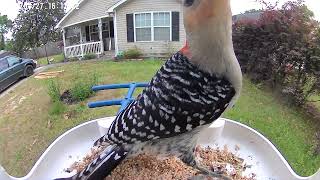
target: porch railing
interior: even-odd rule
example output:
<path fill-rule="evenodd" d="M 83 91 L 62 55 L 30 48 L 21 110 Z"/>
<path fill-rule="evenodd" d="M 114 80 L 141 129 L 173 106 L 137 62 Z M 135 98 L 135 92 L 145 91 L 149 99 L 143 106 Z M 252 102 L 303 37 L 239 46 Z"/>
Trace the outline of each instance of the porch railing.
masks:
<path fill-rule="evenodd" d="M 102 42 L 100 41 L 96 42 L 88 43 L 77 45 L 65 47 L 65 51 L 66 57 L 70 58 L 71 57 L 78 57 L 82 56 L 82 57 L 86 54 L 98 54 L 96 55 L 102 54 Z"/>

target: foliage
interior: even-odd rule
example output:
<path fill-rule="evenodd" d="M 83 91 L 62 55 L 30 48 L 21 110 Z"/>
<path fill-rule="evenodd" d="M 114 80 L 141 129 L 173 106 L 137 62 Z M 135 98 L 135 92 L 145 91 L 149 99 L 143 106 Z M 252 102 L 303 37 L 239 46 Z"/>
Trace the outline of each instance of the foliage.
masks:
<path fill-rule="evenodd" d="M 55 101 L 57 102 L 54 102 L 50 108 L 49 113 L 51 115 L 60 115 L 64 113 L 64 111 L 65 113 L 67 109 L 65 105 L 60 101 Z"/>
<path fill-rule="evenodd" d="M 79 58 L 77 57 L 71 57 L 73 58 L 68 58 L 68 61 L 72 62 L 77 61 L 79 61 Z"/>
<path fill-rule="evenodd" d="M 303 3 L 303 1 L 293 2 L 289 1 L 283 5 L 280 10 L 275 10 L 273 5 L 267 4 L 268 9 L 264 11 L 259 20 L 255 22 L 243 20 L 235 23 L 233 40 L 234 40 L 235 51 L 244 72 L 249 74 L 255 82 L 266 82 L 272 85 L 273 88 L 280 89 L 283 94 L 298 105 L 304 104 L 309 96 L 320 87 L 320 36 L 316 35 L 319 30 L 319 24 L 312 18 L 313 14 Z"/>
<path fill-rule="evenodd" d="M 91 90 L 92 86 L 97 85 L 98 81 L 98 77 L 96 74 L 92 74 L 85 78 L 78 78 L 78 79 L 72 87 L 70 91 L 73 98 L 74 99 L 77 101 L 83 101 L 88 98 L 92 96 L 94 93 L 95 92 Z"/>
<path fill-rule="evenodd" d="M 127 59 L 137 59 L 141 57 L 142 56 L 142 52 L 137 48 L 132 48 L 134 49 L 130 49 L 124 52 L 124 58 Z"/>
<path fill-rule="evenodd" d="M 176 51 L 176 49 L 174 48 L 172 43 L 171 42 L 167 42 L 167 46 L 166 44 L 167 50 L 166 55 L 168 58 L 172 56 Z"/>
<path fill-rule="evenodd" d="M 12 21 L 9 19 L 8 19 L 7 15 L 1 15 L 1 12 L 0 14 L 0 50 L 4 50 L 6 46 L 5 44 L 5 40 L 4 36 L 9 30 L 10 29 L 12 28 Z"/>
<path fill-rule="evenodd" d="M 14 48 L 13 45 L 14 47 L 13 42 L 12 40 L 8 40 L 7 42 L 6 40 L 5 50 L 8 51 L 13 51 Z"/>
<path fill-rule="evenodd" d="M 30 0 L 17 0 L 17 1 L 21 7 L 19 11 L 18 17 L 14 21 L 13 35 L 14 41 L 14 51 L 19 54 L 28 49 L 37 47 L 51 41 L 56 41 L 61 38 L 61 34 L 54 28 L 57 24 L 63 17 L 65 13 L 65 0 L 36 0 L 38 1 Z"/>
<path fill-rule="evenodd" d="M 59 102 L 60 100 L 60 86 L 58 82 L 54 80 L 50 80 L 48 83 L 48 94 L 50 97 L 52 102 Z"/>
<path fill-rule="evenodd" d="M 96 59 L 95 58 L 97 57 L 96 54 L 85 54 L 84 56 L 84 60 Z"/>

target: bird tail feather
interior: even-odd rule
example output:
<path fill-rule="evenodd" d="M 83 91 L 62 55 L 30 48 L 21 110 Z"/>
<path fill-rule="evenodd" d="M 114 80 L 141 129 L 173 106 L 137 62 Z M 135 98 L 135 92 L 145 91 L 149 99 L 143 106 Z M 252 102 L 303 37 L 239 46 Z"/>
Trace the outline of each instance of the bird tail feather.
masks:
<path fill-rule="evenodd" d="M 112 170 L 116 168 L 126 156 L 128 152 L 121 146 L 114 145 L 110 145 L 94 160 L 82 171 L 71 177 L 67 178 L 63 178 L 55 179 L 56 180 L 102 180 L 106 177 L 111 174 Z"/>

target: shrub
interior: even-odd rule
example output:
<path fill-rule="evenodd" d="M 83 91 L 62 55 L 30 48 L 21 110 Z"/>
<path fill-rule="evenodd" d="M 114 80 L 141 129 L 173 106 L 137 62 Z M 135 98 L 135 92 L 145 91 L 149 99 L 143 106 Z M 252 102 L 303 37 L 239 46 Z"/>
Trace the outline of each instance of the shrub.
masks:
<path fill-rule="evenodd" d="M 141 51 L 139 49 L 135 48 L 131 49 L 130 49 L 126 51 L 124 51 L 124 58 L 129 59 L 137 59 L 141 57 L 142 55 Z"/>
<path fill-rule="evenodd" d="M 79 80 L 75 82 L 75 83 L 71 89 L 71 94 L 74 100 L 75 99 L 77 101 L 82 101 L 92 96 L 94 93 L 91 88 L 98 83 L 98 78 L 96 74 L 94 74 L 86 78 L 78 78 Z"/>
<path fill-rule="evenodd" d="M 242 68 L 243 72 L 247 73 L 255 82 L 263 82 L 271 85 L 273 88 L 278 89 L 287 97 L 291 99 L 298 105 L 304 104 L 308 98 L 316 89 L 320 87 L 320 40 L 319 25 L 316 21 L 312 19 L 312 12 L 308 10 L 306 6 L 300 1 L 294 2 L 288 1 L 280 10 L 268 9 L 263 13 L 258 21 L 240 21 L 236 22 L 233 28 L 234 33 L 233 36 L 235 51 Z"/>
<path fill-rule="evenodd" d="M 60 100 L 60 86 L 58 82 L 54 80 L 50 80 L 48 83 L 48 93 L 50 97 L 52 102 L 59 102 Z"/>
<path fill-rule="evenodd" d="M 85 54 L 83 58 L 85 60 L 96 59 L 97 55 L 96 57 L 96 54 Z"/>
<path fill-rule="evenodd" d="M 63 114 L 66 110 L 66 106 L 60 101 L 55 101 L 57 102 L 54 102 L 50 108 L 49 114 L 52 115 L 59 115 Z"/>
<path fill-rule="evenodd" d="M 73 58 L 69 58 L 68 61 L 72 62 L 77 61 L 80 59 L 77 57 L 71 57 Z"/>

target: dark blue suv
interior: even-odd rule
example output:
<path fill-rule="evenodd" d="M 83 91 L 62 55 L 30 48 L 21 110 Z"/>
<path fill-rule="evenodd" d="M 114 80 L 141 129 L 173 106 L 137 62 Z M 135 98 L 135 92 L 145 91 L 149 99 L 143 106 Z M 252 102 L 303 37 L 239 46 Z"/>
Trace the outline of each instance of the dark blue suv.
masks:
<path fill-rule="evenodd" d="M 29 59 L 25 59 L 14 56 L 11 55 L 0 58 L 0 92 L 2 91 L 22 77 L 26 77 L 30 76 L 34 73 L 34 69 L 35 69 L 37 65 L 35 60 Z"/>

